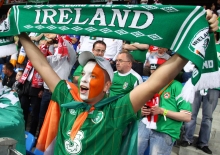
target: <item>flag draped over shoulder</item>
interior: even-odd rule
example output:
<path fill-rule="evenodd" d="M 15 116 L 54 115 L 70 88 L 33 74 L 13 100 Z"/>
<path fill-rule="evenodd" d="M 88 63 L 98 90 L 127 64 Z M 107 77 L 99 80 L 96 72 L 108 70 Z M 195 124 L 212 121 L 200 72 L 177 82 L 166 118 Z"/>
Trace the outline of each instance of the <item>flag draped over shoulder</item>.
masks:
<path fill-rule="evenodd" d="M 25 149 L 25 128 L 22 107 L 21 109 L 20 102 L 18 96 L 16 92 L 11 91 L 11 88 L 5 87 L 0 89 L 0 137 L 9 137 L 14 139 L 17 141 L 16 148 L 20 153 L 25 154 L 26 150 Z"/>
<path fill-rule="evenodd" d="M 206 17 L 206 12 L 202 7 L 198 6 L 145 5 L 26 5 L 22 6 L 20 5 L 11 7 L 10 16 L 5 20 L 4 24 L 0 24 L 0 37 L 20 34 L 22 32 L 50 33 L 84 35 L 112 38 L 127 40 L 154 45 L 160 47 L 165 47 L 177 52 L 179 54 L 194 63 L 196 67 L 193 72 L 193 77 L 187 84 L 187 89 L 183 90 L 183 95 L 186 100 L 192 101 L 194 97 L 188 94 L 189 88 L 193 91 L 207 87 L 216 87 L 220 86 L 220 80 L 216 82 L 215 78 L 219 77 L 218 71 L 217 58 L 213 34 L 209 32 L 209 26 Z M 208 61 L 212 65 L 205 67 L 202 65 Z M 206 80 L 211 75 L 213 80 Z M 201 78 L 201 74 L 206 75 Z"/>
<path fill-rule="evenodd" d="M 58 132 L 58 127 L 61 114 L 60 111 L 60 106 L 55 101 L 51 100 L 45 117 L 44 122 L 39 135 L 36 147 L 40 150 L 44 152 L 44 155 L 50 155 L 55 153 L 53 153 L 54 149 L 55 139 Z M 69 84 L 70 92 L 74 100 L 77 101 L 81 101 L 78 94 L 78 89 L 73 83 L 67 82 L 68 86 Z"/>

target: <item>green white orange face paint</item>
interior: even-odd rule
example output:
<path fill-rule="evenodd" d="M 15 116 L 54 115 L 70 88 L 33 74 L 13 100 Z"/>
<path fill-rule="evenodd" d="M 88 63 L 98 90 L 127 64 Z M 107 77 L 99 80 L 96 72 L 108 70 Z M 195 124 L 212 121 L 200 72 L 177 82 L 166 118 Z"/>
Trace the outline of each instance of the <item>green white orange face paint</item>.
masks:
<path fill-rule="evenodd" d="M 89 100 L 94 98 L 98 96 L 99 94 L 103 92 L 103 90 L 105 82 L 105 74 L 103 69 L 95 62 L 89 61 L 84 67 L 82 74 L 82 77 L 80 83 L 80 89 L 79 94 L 80 92 L 80 98 L 85 101 L 85 100 Z"/>

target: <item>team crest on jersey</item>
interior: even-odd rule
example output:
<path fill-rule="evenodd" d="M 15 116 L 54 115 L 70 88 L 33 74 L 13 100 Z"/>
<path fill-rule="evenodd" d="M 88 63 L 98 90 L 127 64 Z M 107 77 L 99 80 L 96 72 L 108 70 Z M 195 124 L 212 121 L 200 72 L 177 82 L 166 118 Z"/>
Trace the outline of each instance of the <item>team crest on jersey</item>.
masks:
<path fill-rule="evenodd" d="M 195 35 L 191 41 L 189 46 L 187 47 L 191 50 L 190 51 L 197 55 L 203 59 L 205 58 L 205 52 L 209 44 L 210 40 L 209 32 L 209 28 L 208 27 L 203 29 L 202 29 Z"/>
<path fill-rule="evenodd" d="M 76 135 L 74 139 L 75 140 L 71 140 L 71 138 L 68 138 L 70 139 L 64 141 L 65 149 L 68 153 L 69 154 L 73 154 L 75 155 L 79 154 L 82 150 L 82 145 L 81 141 L 84 137 L 84 132 L 80 130 L 79 130 Z M 70 136 L 70 131 L 69 132 L 68 130 L 67 135 Z"/>
<path fill-rule="evenodd" d="M 70 114 L 72 115 L 76 115 L 76 110 L 74 109 L 69 109 Z"/>
<path fill-rule="evenodd" d="M 170 94 L 171 93 L 168 92 L 164 93 L 164 97 L 165 99 L 169 99 L 170 98 Z"/>
<path fill-rule="evenodd" d="M 123 86 L 124 91 L 128 86 L 128 83 L 126 81 Z"/>
<path fill-rule="evenodd" d="M 96 117 L 93 119 L 91 119 L 93 123 L 97 124 L 102 121 L 102 120 L 104 117 L 104 113 L 102 111 L 98 111 Z"/>

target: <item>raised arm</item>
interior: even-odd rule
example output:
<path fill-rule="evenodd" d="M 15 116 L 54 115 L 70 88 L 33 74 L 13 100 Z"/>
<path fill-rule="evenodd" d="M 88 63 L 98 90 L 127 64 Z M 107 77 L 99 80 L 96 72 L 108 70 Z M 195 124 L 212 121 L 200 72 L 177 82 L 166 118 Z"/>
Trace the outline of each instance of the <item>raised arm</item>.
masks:
<path fill-rule="evenodd" d="M 42 37 L 44 34 L 42 32 L 40 35 L 36 36 L 30 36 L 31 40 L 35 41 L 39 41 Z"/>
<path fill-rule="evenodd" d="M 138 49 L 134 46 L 129 44 L 124 44 L 123 46 L 123 50 L 124 49 L 129 51 L 136 50 Z"/>
<path fill-rule="evenodd" d="M 181 70 L 187 62 L 189 60 L 187 60 L 179 55 L 177 54 L 176 54 L 165 63 L 158 68 L 150 77 L 147 81 L 138 86 L 130 92 L 130 99 L 132 103 L 134 111 L 136 112 L 141 109 L 141 108 L 145 103 L 147 101 L 152 98 L 152 96 L 156 93 L 157 93 L 167 84 L 176 77 L 176 76 Z"/>
<path fill-rule="evenodd" d="M 148 44 L 144 44 L 134 43 L 135 44 L 130 44 L 140 50 L 146 50 L 150 47 L 149 46 Z"/>
<path fill-rule="evenodd" d="M 19 36 L 20 41 L 24 48 L 28 57 L 31 62 L 33 66 L 39 73 L 42 77 L 45 82 L 48 86 L 51 91 L 53 92 L 55 87 L 58 83 L 60 80 L 59 76 L 56 74 L 49 64 L 44 56 L 39 49 L 30 39 L 27 35 L 26 33 L 21 33 Z"/>
<path fill-rule="evenodd" d="M 142 84 L 138 86 L 133 90 L 131 91 L 130 96 L 130 100 L 131 100 L 134 111 L 136 112 L 141 109 L 141 108 L 145 103 L 147 101 L 156 93 L 157 93 L 167 84 L 172 80 L 175 78 L 175 77 L 181 70 L 184 67 L 188 60 L 184 58 L 177 54 L 176 54 L 172 57 L 165 63 L 156 70 L 147 81 Z M 209 10 L 207 10 L 207 15 L 206 17 L 208 22 L 210 26 L 210 31 L 216 31 L 218 28 L 218 23 L 217 16 L 214 14 Z"/>

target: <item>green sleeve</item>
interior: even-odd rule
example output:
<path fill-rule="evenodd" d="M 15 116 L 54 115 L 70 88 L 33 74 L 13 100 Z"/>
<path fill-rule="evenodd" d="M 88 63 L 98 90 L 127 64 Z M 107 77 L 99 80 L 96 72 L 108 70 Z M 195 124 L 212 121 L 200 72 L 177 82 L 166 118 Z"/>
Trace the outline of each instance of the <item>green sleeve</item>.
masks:
<path fill-rule="evenodd" d="M 115 123 L 116 127 L 121 127 L 125 126 L 129 123 L 134 120 L 137 120 L 139 118 L 137 113 L 134 112 L 131 101 L 130 100 L 130 93 L 127 94 L 123 97 L 117 100 L 117 101 L 113 106 L 113 116 L 112 114 L 114 121 L 114 125 Z"/>
<path fill-rule="evenodd" d="M 57 85 L 55 88 L 53 94 L 52 92 L 52 97 L 51 99 L 61 105 L 62 104 L 70 102 L 73 100 L 72 96 L 68 88 L 65 80 L 61 80 Z"/>

